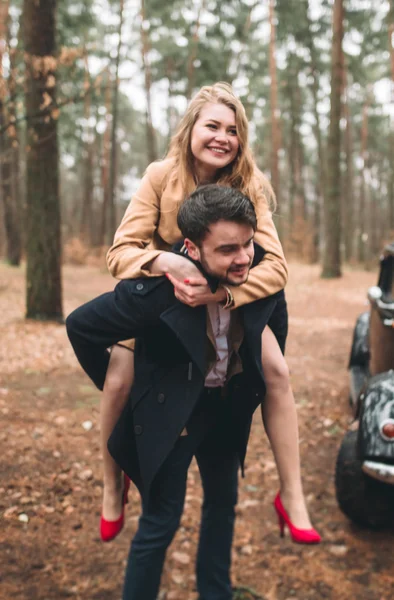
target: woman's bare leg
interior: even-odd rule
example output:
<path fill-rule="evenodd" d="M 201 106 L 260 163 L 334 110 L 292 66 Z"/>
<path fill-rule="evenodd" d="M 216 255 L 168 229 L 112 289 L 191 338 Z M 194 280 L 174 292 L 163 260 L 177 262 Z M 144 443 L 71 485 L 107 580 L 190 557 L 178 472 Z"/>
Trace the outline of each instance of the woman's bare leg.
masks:
<path fill-rule="evenodd" d="M 267 388 L 266 395 L 262 404 L 262 413 L 264 425 L 268 436 L 277 466 L 280 482 L 280 493 L 283 504 L 288 513 L 291 520 L 296 527 L 302 529 L 312 528 L 305 502 L 302 486 L 300 468 L 299 443 L 297 413 L 289 376 L 289 369 L 275 337 L 270 328 L 266 326 L 262 335 L 262 362 Z"/>
<path fill-rule="evenodd" d="M 134 353 L 123 346 L 114 346 L 112 350 L 109 365 L 103 390 L 103 394 L 100 407 L 100 436 L 103 461 L 103 476 L 104 482 L 102 515 L 106 520 L 113 521 L 118 519 L 122 510 L 122 493 L 123 489 L 122 472 L 109 453 L 107 447 L 107 441 L 126 403 L 132 384 L 134 376 Z"/>

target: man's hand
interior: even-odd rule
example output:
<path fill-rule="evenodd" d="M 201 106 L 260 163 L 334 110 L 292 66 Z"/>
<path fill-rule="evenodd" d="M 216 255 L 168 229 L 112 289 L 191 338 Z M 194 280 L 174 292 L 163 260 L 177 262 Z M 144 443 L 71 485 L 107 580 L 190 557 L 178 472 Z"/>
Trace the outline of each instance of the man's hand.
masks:
<path fill-rule="evenodd" d="M 226 293 L 224 289 L 219 287 L 215 294 L 212 293 L 205 279 L 200 273 L 198 277 L 189 277 L 182 281 L 173 276 L 169 273 L 165 274 L 174 287 L 175 296 L 179 301 L 192 307 L 196 307 L 201 305 L 205 305 L 212 302 L 223 302 L 226 298 Z"/>

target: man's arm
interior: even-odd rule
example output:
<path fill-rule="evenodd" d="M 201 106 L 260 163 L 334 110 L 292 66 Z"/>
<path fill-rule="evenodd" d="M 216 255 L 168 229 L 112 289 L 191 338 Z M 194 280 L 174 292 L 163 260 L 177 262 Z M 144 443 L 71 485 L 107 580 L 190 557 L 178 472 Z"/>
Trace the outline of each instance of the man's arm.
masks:
<path fill-rule="evenodd" d="M 104 294 L 73 311 L 66 319 L 66 327 L 68 336 L 78 360 L 85 371 L 99 389 L 103 389 L 109 358 L 108 348 L 120 341 L 142 336 L 146 328 L 158 321 L 162 312 L 174 302 L 173 288 L 166 279 L 162 277 L 148 280 L 124 280 L 117 285 L 114 291 Z"/>

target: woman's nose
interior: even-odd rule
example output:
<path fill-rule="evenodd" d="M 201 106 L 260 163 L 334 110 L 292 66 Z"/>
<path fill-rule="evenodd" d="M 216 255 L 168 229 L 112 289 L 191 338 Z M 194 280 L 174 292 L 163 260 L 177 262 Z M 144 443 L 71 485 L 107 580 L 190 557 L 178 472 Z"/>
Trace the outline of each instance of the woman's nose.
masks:
<path fill-rule="evenodd" d="M 222 142 L 227 142 L 227 133 L 224 131 L 219 130 L 217 131 L 216 132 L 215 139 Z"/>

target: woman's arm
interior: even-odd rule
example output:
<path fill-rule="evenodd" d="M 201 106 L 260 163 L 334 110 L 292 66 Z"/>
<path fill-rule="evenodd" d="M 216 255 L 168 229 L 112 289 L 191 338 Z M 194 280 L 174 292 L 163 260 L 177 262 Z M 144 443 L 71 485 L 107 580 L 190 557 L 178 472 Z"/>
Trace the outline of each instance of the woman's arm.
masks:
<path fill-rule="evenodd" d="M 288 269 L 281 244 L 270 212 L 266 208 L 262 200 L 261 204 L 256 206 L 257 220 L 257 229 L 254 239 L 266 252 L 260 263 L 251 269 L 247 282 L 238 287 L 228 286 L 231 290 L 234 300 L 233 309 L 254 301 L 271 295 L 279 291 L 284 288 L 287 282 L 288 274 Z"/>
<path fill-rule="evenodd" d="M 163 167 L 163 163 L 152 163 L 147 169 L 145 174 L 136 193 L 133 197 L 128 207 L 120 225 L 115 233 L 114 242 L 107 254 L 107 263 L 110 273 L 115 277 L 121 279 L 128 279 L 152 276 L 148 266 L 162 251 L 146 248 L 152 241 L 160 218 L 160 202 L 162 182 L 168 168 Z"/>
<path fill-rule="evenodd" d="M 173 276 L 182 280 L 189 277 L 195 277 L 201 280 L 201 273 L 189 260 L 162 249 L 148 247 L 154 239 L 160 218 L 162 189 L 172 164 L 169 160 L 153 163 L 148 168 L 135 195 L 133 196 L 120 225 L 115 234 L 114 242 L 107 255 L 107 262 L 109 270 L 114 277 L 122 280 L 163 275 L 168 272 Z M 177 230 L 176 211 L 174 209 L 174 218 L 173 229 Z"/>

